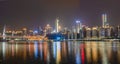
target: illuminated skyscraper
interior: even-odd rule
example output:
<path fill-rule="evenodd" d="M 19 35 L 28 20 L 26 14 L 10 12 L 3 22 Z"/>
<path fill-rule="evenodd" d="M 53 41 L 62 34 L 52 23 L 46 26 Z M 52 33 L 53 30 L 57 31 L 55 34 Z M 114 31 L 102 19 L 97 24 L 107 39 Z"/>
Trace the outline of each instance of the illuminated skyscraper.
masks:
<path fill-rule="evenodd" d="M 49 35 L 52 31 L 52 26 L 51 28 L 50 24 L 47 24 L 46 28 L 45 26 L 47 35 L 49 32 Z"/>
<path fill-rule="evenodd" d="M 3 40 L 5 40 L 6 36 L 5 32 L 6 34 L 6 24 L 3 29 L 3 33 L 2 37 L 3 35 Z"/>
<path fill-rule="evenodd" d="M 104 28 L 108 26 L 109 25 L 107 21 L 107 14 L 102 14 L 102 27 Z"/>
<path fill-rule="evenodd" d="M 55 22 L 55 26 L 57 34 L 59 31 L 59 19 L 57 18 Z"/>
<path fill-rule="evenodd" d="M 77 29 L 77 33 L 79 33 L 82 28 L 82 23 L 80 21 L 76 21 L 77 27 L 76 25 Z"/>

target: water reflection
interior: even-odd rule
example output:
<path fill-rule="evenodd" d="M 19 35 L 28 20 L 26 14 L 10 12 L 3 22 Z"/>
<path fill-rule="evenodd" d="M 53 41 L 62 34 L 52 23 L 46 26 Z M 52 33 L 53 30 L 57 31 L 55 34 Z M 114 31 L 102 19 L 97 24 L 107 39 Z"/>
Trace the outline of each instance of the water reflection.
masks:
<path fill-rule="evenodd" d="M 28 44 L 16 44 L 18 43 L 12 44 L 4 42 L 1 42 L 0 45 L 0 62 L 8 64 L 8 63 L 17 64 L 24 64 L 31 63 L 36 64 L 34 63 L 47 64 L 120 64 L 120 42 L 116 41 L 102 42 L 85 42 L 77 41 L 73 41 L 65 42 L 67 41 L 59 42 L 44 42 L 34 41 L 34 43 L 32 42 L 26 43 Z"/>
<path fill-rule="evenodd" d="M 100 51 L 102 56 L 102 64 L 108 64 L 108 61 L 106 53 L 107 54 L 106 48 L 104 43 L 104 41 L 101 45 Z"/>
<path fill-rule="evenodd" d="M 74 48 L 75 54 L 75 59 L 76 57 L 75 61 L 76 59 L 76 64 L 81 64 L 81 59 L 80 54 L 81 56 L 80 52 L 79 43 L 78 45 L 76 41 L 75 44 L 75 50 Z"/>
<path fill-rule="evenodd" d="M 35 41 L 34 48 L 34 55 L 37 60 L 38 57 L 38 45 Z"/>
<path fill-rule="evenodd" d="M 6 51 L 6 46 L 4 42 L 2 44 L 2 49 L 3 59 L 5 59 L 5 51 L 6 53 L 5 49 Z"/>
<path fill-rule="evenodd" d="M 61 43 L 60 42 L 56 42 L 57 44 L 57 52 L 55 53 L 57 53 L 56 57 L 57 55 L 56 59 L 56 63 L 59 64 L 60 64 L 61 60 Z"/>
<path fill-rule="evenodd" d="M 86 52 L 85 50 L 86 54 L 86 62 L 87 60 L 89 64 L 90 63 L 92 58 L 91 56 L 92 50 L 90 42 L 86 43 L 85 42 L 86 49 L 85 47 Z"/>

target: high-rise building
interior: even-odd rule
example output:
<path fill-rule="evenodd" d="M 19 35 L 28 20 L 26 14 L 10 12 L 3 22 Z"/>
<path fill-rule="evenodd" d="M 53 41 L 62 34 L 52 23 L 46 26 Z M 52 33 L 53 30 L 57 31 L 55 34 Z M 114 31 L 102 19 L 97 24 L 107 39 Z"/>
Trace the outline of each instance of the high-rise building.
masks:
<path fill-rule="evenodd" d="M 118 26 L 118 38 L 120 38 L 120 26 Z"/>
<path fill-rule="evenodd" d="M 104 28 L 100 28 L 99 31 L 99 37 L 101 38 L 105 38 L 105 29 Z"/>
<path fill-rule="evenodd" d="M 6 24 L 3 29 L 3 33 L 2 37 L 3 35 L 3 40 L 5 40 L 6 34 L 5 35 L 6 31 Z"/>
<path fill-rule="evenodd" d="M 27 34 L 27 28 L 24 28 L 22 29 L 25 37 Z"/>
<path fill-rule="evenodd" d="M 105 28 L 109 25 L 107 21 L 107 14 L 102 14 L 102 27 Z"/>
<path fill-rule="evenodd" d="M 93 27 L 92 30 L 92 36 L 93 38 L 97 38 L 98 36 L 98 27 Z"/>
<path fill-rule="evenodd" d="M 55 22 L 55 29 L 58 34 L 59 31 L 59 19 L 57 18 Z"/>
<path fill-rule="evenodd" d="M 82 23 L 80 21 L 76 21 L 77 27 L 76 25 L 77 31 L 78 34 L 82 28 Z"/>
<path fill-rule="evenodd" d="M 92 29 L 87 27 L 86 28 L 86 36 L 87 38 L 91 38 L 91 33 Z"/>
<path fill-rule="evenodd" d="M 51 28 L 50 24 L 47 24 L 45 28 L 47 34 L 50 34 L 52 31 L 52 26 Z"/>

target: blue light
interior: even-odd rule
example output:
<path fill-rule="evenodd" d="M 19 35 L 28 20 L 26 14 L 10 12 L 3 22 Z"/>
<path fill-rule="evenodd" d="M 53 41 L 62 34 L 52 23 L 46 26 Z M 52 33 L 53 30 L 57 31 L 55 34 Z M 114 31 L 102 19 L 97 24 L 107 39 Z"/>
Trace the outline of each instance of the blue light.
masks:
<path fill-rule="evenodd" d="M 62 38 L 58 37 L 55 39 L 59 40 Z"/>
<path fill-rule="evenodd" d="M 80 21 L 76 21 L 76 23 L 80 23 Z"/>
<path fill-rule="evenodd" d="M 38 33 L 37 29 L 36 31 L 35 29 L 34 34 Z"/>
<path fill-rule="evenodd" d="M 36 41 L 35 40 L 34 49 L 34 55 L 37 60 L 38 57 L 38 45 Z"/>
<path fill-rule="evenodd" d="M 55 41 L 53 44 L 53 56 L 55 60 L 56 58 L 57 51 L 56 48 L 57 50 L 56 46 L 57 48 L 56 43 Z"/>

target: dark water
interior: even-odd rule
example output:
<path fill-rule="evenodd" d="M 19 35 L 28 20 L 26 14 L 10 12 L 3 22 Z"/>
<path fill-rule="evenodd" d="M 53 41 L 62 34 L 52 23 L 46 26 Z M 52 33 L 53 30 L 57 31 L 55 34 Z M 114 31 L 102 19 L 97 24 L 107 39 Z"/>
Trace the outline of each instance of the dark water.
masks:
<path fill-rule="evenodd" d="M 11 44 L 3 42 L 0 42 L 0 64 L 120 64 L 120 42 L 115 41 L 105 42 L 96 42 L 98 41 L 92 42 L 82 42 L 78 41 L 60 42 L 41 42 L 35 41 L 33 42 L 35 43 L 31 42 L 28 44 Z"/>

